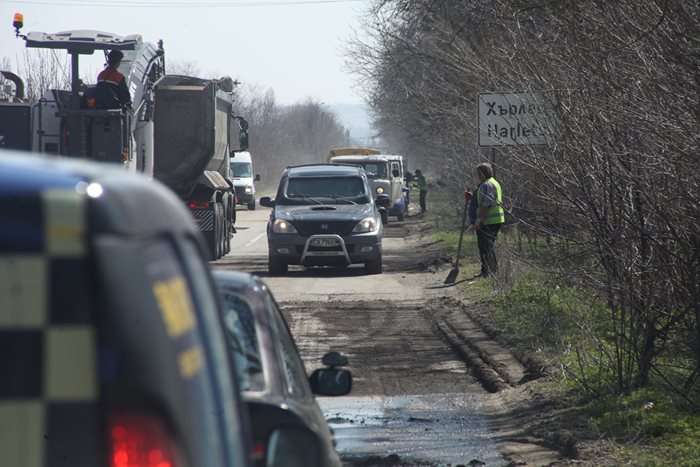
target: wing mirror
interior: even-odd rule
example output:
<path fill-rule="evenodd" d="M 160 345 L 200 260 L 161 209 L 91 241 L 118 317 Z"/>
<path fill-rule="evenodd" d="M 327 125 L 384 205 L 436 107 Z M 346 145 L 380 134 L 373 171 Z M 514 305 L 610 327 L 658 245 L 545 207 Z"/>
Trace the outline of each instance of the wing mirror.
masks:
<path fill-rule="evenodd" d="M 240 116 L 232 115 L 233 119 L 236 120 L 238 127 L 238 147 L 235 152 L 245 151 L 249 145 L 249 123 L 244 117 Z M 235 133 L 233 136 L 235 137 Z"/>
<path fill-rule="evenodd" d="M 268 439 L 266 454 L 266 467 L 284 466 L 289 467 L 321 467 L 320 443 L 316 435 L 306 428 L 290 426 L 286 426 L 274 430 Z"/>
<path fill-rule="evenodd" d="M 259 204 L 264 207 L 269 207 L 271 208 L 275 206 L 275 202 L 268 196 L 264 196 L 266 197 L 261 197 L 259 201 Z"/>
<path fill-rule="evenodd" d="M 329 396 L 340 396 L 350 394 L 352 387 L 352 376 L 351 371 L 335 368 L 337 366 L 343 366 L 347 365 L 348 361 L 346 357 L 337 352 L 329 352 L 322 358 L 322 363 L 329 368 L 316 369 L 309 378 L 310 385 L 313 393 L 318 395 Z"/>
<path fill-rule="evenodd" d="M 256 174 L 254 180 L 256 182 L 260 181 L 260 178 L 261 180 L 260 174 Z"/>

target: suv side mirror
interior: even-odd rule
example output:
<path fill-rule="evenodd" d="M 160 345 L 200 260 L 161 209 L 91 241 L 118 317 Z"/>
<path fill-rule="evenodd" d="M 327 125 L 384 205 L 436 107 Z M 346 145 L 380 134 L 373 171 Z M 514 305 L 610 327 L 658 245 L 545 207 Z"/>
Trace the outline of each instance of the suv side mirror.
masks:
<path fill-rule="evenodd" d="M 240 116 L 232 115 L 232 118 L 237 121 L 238 127 L 238 139 L 239 147 L 232 152 L 236 152 L 245 151 L 249 146 L 249 131 L 248 133 L 249 126 L 248 121 L 244 117 Z M 230 132 L 230 136 L 232 139 L 235 138 L 235 133 Z"/>
<path fill-rule="evenodd" d="M 318 395 L 327 396 L 341 396 L 349 394 L 352 388 L 352 375 L 350 371 L 342 369 L 332 368 L 315 369 L 309 378 L 309 382 L 313 393 Z"/>
<path fill-rule="evenodd" d="M 261 177 L 260 179 L 260 174 L 256 174 L 254 180 L 256 182 L 260 181 Z"/>
<path fill-rule="evenodd" d="M 337 366 L 344 366 L 348 364 L 348 358 L 335 351 L 332 351 L 325 354 L 322 359 L 322 363 L 330 368 L 316 369 L 309 378 L 309 382 L 313 393 L 325 396 L 339 396 L 348 394 L 352 388 L 352 376 L 349 371 L 335 368 Z"/>
<path fill-rule="evenodd" d="M 271 208 L 275 206 L 275 202 L 268 196 L 264 196 L 266 197 L 261 197 L 259 201 L 259 204 L 264 207 L 269 207 Z"/>

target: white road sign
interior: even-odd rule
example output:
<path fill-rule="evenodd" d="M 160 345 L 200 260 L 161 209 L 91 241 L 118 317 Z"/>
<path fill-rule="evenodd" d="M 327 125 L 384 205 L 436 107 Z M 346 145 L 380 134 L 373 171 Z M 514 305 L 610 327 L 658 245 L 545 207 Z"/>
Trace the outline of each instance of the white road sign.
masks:
<path fill-rule="evenodd" d="M 480 93 L 477 98 L 478 110 L 478 146 L 483 147 L 489 147 L 509 145 L 534 145 L 547 144 L 545 134 L 546 124 L 545 113 L 541 104 L 542 100 L 535 94 L 529 93 Z"/>

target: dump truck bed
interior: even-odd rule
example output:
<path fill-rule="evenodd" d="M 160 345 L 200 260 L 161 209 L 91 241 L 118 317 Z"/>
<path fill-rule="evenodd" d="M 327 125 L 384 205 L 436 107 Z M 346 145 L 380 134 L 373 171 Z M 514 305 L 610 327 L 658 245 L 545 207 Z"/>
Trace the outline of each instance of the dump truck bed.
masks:
<path fill-rule="evenodd" d="M 228 115 L 232 106 L 227 93 L 218 90 L 216 81 L 184 76 L 165 76 L 155 84 L 154 145 L 154 177 L 184 196 L 192 191 L 197 182 L 206 170 L 218 171 L 224 163 L 228 146 Z"/>

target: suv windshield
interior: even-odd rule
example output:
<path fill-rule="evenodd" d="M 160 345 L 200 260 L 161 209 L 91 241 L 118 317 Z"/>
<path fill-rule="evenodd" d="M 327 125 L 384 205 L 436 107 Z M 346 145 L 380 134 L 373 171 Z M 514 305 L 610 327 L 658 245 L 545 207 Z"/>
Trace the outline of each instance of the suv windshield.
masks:
<path fill-rule="evenodd" d="M 365 190 L 365 185 L 362 178 L 354 176 L 355 177 L 308 177 L 288 178 L 286 184 L 284 192 L 285 204 L 322 204 L 330 199 L 340 203 L 361 204 L 365 204 L 369 202 L 369 198 Z"/>
<path fill-rule="evenodd" d="M 233 177 L 252 177 L 251 163 L 246 162 L 242 162 L 238 163 L 234 162 L 235 163 L 231 163 L 231 168 L 233 172 Z"/>

